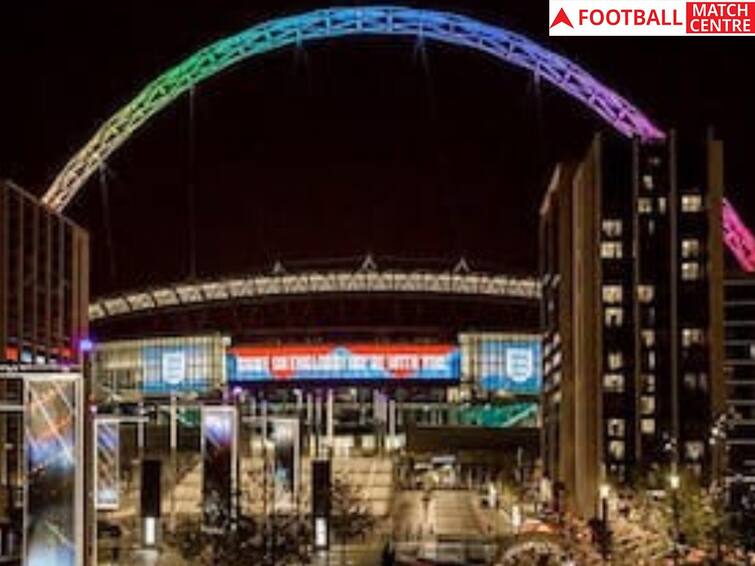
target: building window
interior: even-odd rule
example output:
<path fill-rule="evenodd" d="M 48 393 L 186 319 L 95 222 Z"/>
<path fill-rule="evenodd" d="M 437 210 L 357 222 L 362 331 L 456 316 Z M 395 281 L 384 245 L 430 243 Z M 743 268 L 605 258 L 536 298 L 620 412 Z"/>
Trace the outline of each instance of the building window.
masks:
<path fill-rule="evenodd" d="M 708 382 L 706 373 L 693 373 L 689 372 L 684 374 L 683 382 L 686 389 L 690 391 L 700 391 L 704 392 L 707 391 Z"/>
<path fill-rule="evenodd" d="M 703 442 L 697 441 L 689 441 L 684 443 L 684 450 L 685 458 L 689 461 L 695 462 L 699 461 L 703 458 L 704 452 L 704 446 Z"/>
<path fill-rule="evenodd" d="M 655 369 L 656 365 L 656 355 L 654 350 L 649 350 L 647 353 L 647 365 L 648 369 L 653 370 Z"/>
<path fill-rule="evenodd" d="M 621 220 L 610 219 L 602 220 L 602 230 L 604 235 L 610 238 L 616 238 L 621 237 L 623 228 Z"/>
<path fill-rule="evenodd" d="M 637 285 L 637 297 L 640 303 L 644 303 L 644 304 L 652 302 L 654 298 L 654 285 Z"/>
<path fill-rule="evenodd" d="M 754 344 L 750 344 L 749 349 L 749 354 L 751 359 L 755 359 L 755 342 Z"/>
<path fill-rule="evenodd" d="M 682 257 L 686 259 L 699 257 L 700 253 L 700 240 L 693 238 L 686 238 L 682 240 Z"/>
<path fill-rule="evenodd" d="M 623 256 L 623 250 L 621 242 L 601 242 L 601 257 L 605 259 L 621 259 Z"/>
<path fill-rule="evenodd" d="M 641 396 L 640 401 L 640 410 L 642 415 L 652 415 L 655 411 L 655 396 Z"/>
<path fill-rule="evenodd" d="M 552 374 L 551 379 L 553 387 L 554 386 L 558 386 L 561 382 L 561 372 L 557 371 Z"/>
<path fill-rule="evenodd" d="M 642 378 L 643 388 L 643 392 L 651 394 L 655 392 L 655 374 L 643 374 Z"/>
<path fill-rule="evenodd" d="M 699 328 L 684 328 L 682 331 L 682 347 L 688 348 L 692 346 L 697 345 L 703 344 L 705 337 L 703 330 Z"/>
<path fill-rule="evenodd" d="M 621 285 L 604 285 L 602 289 L 602 296 L 604 303 L 611 304 L 620 304 L 623 299 L 623 290 Z"/>
<path fill-rule="evenodd" d="M 642 434 L 651 435 L 655 433 L 656 427 L 656 423 L 655 419 L 641 419 L 641 430 Z"/>
<path fill-rule="evenodd" d="M 643 186 L 646 190 L 651 191 L 654 189 L 654 180 L 653 176 L 649 174 L 646 174 L 642 176 L 642 180 Z"/>
<path fill-rule="evenodd" d="M 637 200 L 638 213 L 645 214 L 652 213 L 653 210 L 652 201 L 649 197 L 642 197 Z"/>
<path fill-rule="evenodd" d="M 690 281 L 699 280 L 702 275 L 701 265 L 697 262 L 682 262 L 682 280 L 686 281 Z"/>
<path fill-rule="evenodd" d="M 603 387 L 606 392 L 617 393 L 624 393 L 624 375 L 619 373 L 606 373 L 603 377 Z"/>
<path fill-rule="evenodd" d="M 623 312 L 624 312 L 622 307 L 606 307 L 604 313 L 604 321 L 605 327 L 610 328 L 621 327 L 623 324 Z"/>
<path fill-rule="evenodd" d="M 615 460 L 623 460 L 625 456 L 625 442 L 622 440 L 611 440 L 608 445 L 608 449 L 610 457 Z"/>
<path fill-rule="evenodd" d="M 614 352 L 609 352 L 607 360 L 608 368 L 611 370 L 617 370 L 623 368 L 623 356 L 621 351 L 616 351 Z"/>
<path fill-rule="evenodd" d="M 625 431 L 626 427 L 624 419 L 612 418 L 607 420 L 607 436 L 615 438 L 623 438 L 625 435 Z"/>
<path fill-rule="evenodd" d="M 659 197 L 658 200 L 658 210 L 660 214 L 664 214 L 666 213 L 667 205 L 667 199 L 664 197 Z"/>
<path fill-rule="evenodd" d="M 641 331 L 641 340 L 643 345 L 647 348 L 651 348 L 655 346 L 655 340 L 656 336 L 654 330 L 645 329 Z"/>
<path fill-rule="evenodd" d="M 688 194 L 682 196 L 682 212 L 689 213 L 693 213 L 701 211 L 703 206 L 702 196 L 698 194 Z"/>

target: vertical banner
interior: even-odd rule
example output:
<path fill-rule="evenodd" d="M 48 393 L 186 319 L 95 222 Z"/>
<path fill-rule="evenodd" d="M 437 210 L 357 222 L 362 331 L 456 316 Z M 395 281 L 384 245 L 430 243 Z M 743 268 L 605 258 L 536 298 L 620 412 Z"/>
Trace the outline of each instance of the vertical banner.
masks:
<path fill-rule="evenodd" d="M 296 512 L 299 475 L 299 459 L 300 455 L 299 438 L 299 420 L 290 418 L 270 418 L 268 422 L 268 437 L 273 446 L 273 470 L 275 505 L 276 512 Z"/>
<path fill-rule="evenodd" d="M 83 559 L 83 408 L 80 376 L 69 374 L 33 374 L 24 376 L 25 390 L 25 461 L 26 480 L 24 519 L 24 564 L 30 566 L 79 566 Z"/>
<path fill-rule="evenodd" d="M 232 515 L 232 502 L 235 483 L 237 452 L 237 418 L 235 408 L 227 406 L 204 406 L 202 410 L 202 443 L 203 475 L 202 484 L 204 527 L 209 530 L 219 530 L 227 528 Z"/>
<path fill-rule="evenodd" d="M 331 489 L 331 462 L 328 460 L 312 460 L 312 481 L 311 514 L 313 522 L 314 547 L 318 550 L 329 549 L 330 541 Z"/>
<path fill-rule="evenodd" d="M 119 460 L 120 444 L 120 429 L 119 422 L 115 419 L 103 418 L 95 418 L 94 424 L 95 428 L 94 437 L 96 443 L 94 469 L 95 490 L 95 509 L 100 510 L 116 510 L 119 506 L 119 488 L 120 464 Z"/>

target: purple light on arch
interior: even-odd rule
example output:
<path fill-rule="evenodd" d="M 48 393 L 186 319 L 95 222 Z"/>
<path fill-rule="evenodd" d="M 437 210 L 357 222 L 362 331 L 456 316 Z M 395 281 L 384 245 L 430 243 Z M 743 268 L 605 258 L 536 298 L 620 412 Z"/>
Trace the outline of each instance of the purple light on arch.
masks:
<path fill-rule="evenodd" d="M 722 208 L 723 218 L 724 240 L 727 246 L 734 255 L 742 269 L 747 273 L 755 272 L 755 238 L 727 199 L 723 199 L 723 204 Z"/>

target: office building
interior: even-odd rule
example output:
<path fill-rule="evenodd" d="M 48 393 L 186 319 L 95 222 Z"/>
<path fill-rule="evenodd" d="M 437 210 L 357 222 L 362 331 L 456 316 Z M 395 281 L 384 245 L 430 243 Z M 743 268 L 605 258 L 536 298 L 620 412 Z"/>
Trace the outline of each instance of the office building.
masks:
<path fill-rule="evenodd" d="M 712 419 L 724 408 L 723 367 L 721 202 L 723 182 L 723 144 L 709 136 L 704 144 L 681 143 L 673 133 L 665 143 L 649 145 L 596 135 L 582 162 L 557 166 L 541 209 L 540 250 L 543 287 L 543 470 L 558 501 L 585 518 L 598 515 L 600 484 L 624 485 L 640 479 L 658 482 L 678 465 L 707 480 L 713 459 L 708 443 Z"/>
<path fill-rule="evenodd" d="M 8 372 L 0 382 L 0 402 L 5 408 L 0 414 L 0 504 L 0 561 L 18 559 L 23 525 L 24 485 L 28 483 L 24 468 L 24 414 L 16 408 L 25 404 L 22 382 L 18 379 L 19 371 L 39 371 L 42 365 L 47 372 L 78 365 L 82 340 L 87 337 L 88 279 L 88 236 L 86 232 L 64 217 L 49 210 L 36 199 L 9 181 L 0 181 L 0 357 Z"/>

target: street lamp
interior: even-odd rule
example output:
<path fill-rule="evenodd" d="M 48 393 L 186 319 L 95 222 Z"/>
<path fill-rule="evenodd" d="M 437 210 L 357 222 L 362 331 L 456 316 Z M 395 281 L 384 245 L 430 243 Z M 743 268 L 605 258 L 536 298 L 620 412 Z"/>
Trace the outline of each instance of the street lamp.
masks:
<path fill-rule="evenodd" d="M 673 561 L 674 565 L 679 564 L 679 550 L 678 546 L 679 532 L 679 517 L 678 492 L 680 485 L 680 477 L 677 472 L 672 472 L 668 478 L 670 487 L 672 492 L 673 518 L 674 531 L 673 534 Z"/>
<path fill-rule="evenodd" d="M 601 538 L 600 542 L 601 552 L 604 560 L 608 558 L 609 547 L 609 521 L 608 502 L 610 494 L 610 485 L 606 483 L 602 483 L 599 487 L 599 496 L 601 508 L 601 522 L 602 526 L 601 531 Z"/>

